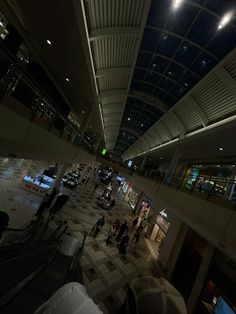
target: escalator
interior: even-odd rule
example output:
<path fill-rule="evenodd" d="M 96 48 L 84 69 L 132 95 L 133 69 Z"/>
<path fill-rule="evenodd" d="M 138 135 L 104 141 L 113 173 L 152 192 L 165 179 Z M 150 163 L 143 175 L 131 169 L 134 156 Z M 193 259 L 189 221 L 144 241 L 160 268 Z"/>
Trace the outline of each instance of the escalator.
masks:
<path fill-rule="evenodd" d="M 79 241 L 68 234 L 66 224 L 62 223 L 58 225 L 51 223 L 45 230 L 45 224 L 39 223 L 36 228 L 30 229 L 28 237 L 25 233 L 22 241 L 6 246 L 0 246 L 0 313 L 8 314 L 13 313 L 19 313 L 28 314 L 33 313 L 39 306 L 50 298 L 61 286 L 70 281 L 77 281 L 82 283 L 82 269 L 80 263 L 80 258 L 82 253 L 85 237 L 82 245 Z"/>

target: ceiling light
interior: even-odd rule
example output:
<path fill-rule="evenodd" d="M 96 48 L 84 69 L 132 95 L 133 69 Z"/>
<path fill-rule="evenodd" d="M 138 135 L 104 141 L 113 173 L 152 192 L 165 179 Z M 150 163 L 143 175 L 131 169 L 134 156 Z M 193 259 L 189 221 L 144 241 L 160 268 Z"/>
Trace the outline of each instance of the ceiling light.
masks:
<path fill-rule="evenodd" d="M 218 149 L 221 151 L 223 151 L 223 148 L 221 147 Z"/>
<path fill-rule="evenodd" d="M 143 127 L 143 124 L 141 124 L 141 127 Z"/>
<path fill-rule="evenodd" d="M 66 81 L 69 82 L 70 81 L 69 78 L 66 78 Z"/>
<path fill-rule="evenodd" d="M 222 18 L 220 21 L 219 25 L 218 26 L 218 30 L 222 29 L 224 27 L 229 23 L 233 16 L 233 11 L 226 13 Z"/>
<path fill-rule="evenodd" d="M 183 2 L 183 0 L 173 0 L 173 2 L 172 6 L 174 10 L 176 10 L 180 7 Z"/>
<path fill-rule="evenodd" d="M 220 165 L 217 165 L 218 168 L 220 168 Z"/>
<path fill-rule="evenodd" d="M 52 45 L 51 41 L 49 40 L 46 41 L 48 45 Z"/>
<path fill-rule="evenodd" d="M 86 111 L 82 110 L 82 114 L 86 113 L 84 112 Z"/>
<path fill-rule="evenodd" d="M 130 121 L 130 117 L 128 117 L 128 121 Z"/>

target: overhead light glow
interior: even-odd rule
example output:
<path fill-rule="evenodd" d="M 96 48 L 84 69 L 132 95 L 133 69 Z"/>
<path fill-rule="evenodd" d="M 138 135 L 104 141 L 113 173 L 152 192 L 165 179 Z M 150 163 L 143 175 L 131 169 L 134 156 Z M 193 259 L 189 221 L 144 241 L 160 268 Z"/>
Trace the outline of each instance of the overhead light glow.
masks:
<path fill-rule="evenodd" d="M 52 45 L 52 42 L 49 40 L 46 41 L 48 45 Z"/>
<path fill-rule="evenodd" d="M 86 113 L 84 112 L 86 111 L 82 110 L 82 114 Z"/>
<path fill-rule="evenodd" d="M 141 124 L 141 127 L 143 127 L 143 124 Z"/>
<path fill-rule="evenodd" d="M 66 81 L 69 82 L 70 81 L 69 78 L 66 78 Z"/>
<path fill-rule="evenodd" d="M 174 10 L 180 9 L 178 8 L 181 6 L 183 2 L 183 0 L 173 0 L 173 2 L 172 6 Z"/>
<path fill-rule="evenodd" d="M 128 117 L 128 121 L 130 121 L 130 117 Z"/>
<path fill-rule="evenodd" d="M 221 147 L 218 149 L 221 151 L 223 151 L 223 148 Z"/>
<path fill-rule="evenodd" d="M 219 25 L 218 26 L 218 30 L 219 30 L 225 27 L 231 20 L 233 16 L 233 11 L 226 13 L 222 18 L 220 21 Z"/>

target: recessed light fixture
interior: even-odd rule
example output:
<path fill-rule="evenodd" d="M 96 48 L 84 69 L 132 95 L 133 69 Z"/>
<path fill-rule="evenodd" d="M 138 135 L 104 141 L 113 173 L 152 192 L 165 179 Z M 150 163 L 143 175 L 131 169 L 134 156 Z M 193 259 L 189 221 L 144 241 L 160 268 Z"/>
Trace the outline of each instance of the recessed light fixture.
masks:
<path fill-rule="evenodd" d="M 233 16 L 233 11 L 226 13 L 222 18 L 220 21 L 219 25 L 218 26 L 218 30 L 220 30 L 224 27 L 229 23 Z"/>
<path fill-rule="evenodd" d="M 128 121 L 132 120 L 130 119 L 132 118 L 128 117 Z"/>
<path fill-rule="evenodd" d="M 221 151 L 223 151 L 223 148 L 221 147 L 218 149 Z"/>
<path fill-rule="evenodd" d="M 45 42 L 47 42 L 47 44 L 51 46 L 52 44 L 52 43 L 49 39 Z"/>
<path fill-rule="evenodd" d="M 173 2 L 172 6 L 174 10 L 176 10 L 180 7 L 183 2 L 183 0 L 173 0 Z"/>
<path fill-rule="evenodd" d="M 69 78 L 66 78 L 66 81 L 69 82 L 70 81 Z"/>
<path fill-rule="evenodd" d="M 86 111 L 82 110 L 82 114 L 86 113 L 84 112 Z"/>

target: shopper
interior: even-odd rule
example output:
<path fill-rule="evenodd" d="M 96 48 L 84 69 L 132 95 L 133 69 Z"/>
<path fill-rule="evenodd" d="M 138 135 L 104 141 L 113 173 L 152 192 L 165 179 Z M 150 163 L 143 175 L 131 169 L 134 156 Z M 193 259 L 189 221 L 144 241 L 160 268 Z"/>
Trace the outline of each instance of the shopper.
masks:
<path fill-rule="evenodd" d="M 123 256 L 125 256 L 127 247 L 128 245 L 129 240 L 129 236 L 127 234 L 123 236 L 120 242 L 119 247 L 119 253 Z"/>
<path fill-rule="evenodd" d="M 0 240 L 1 240 L 3 233 L 7 228 L 7 227 L 9 223 L 9 216 L 6 212 L 2 211 L 0 211 Z"/>
<path fill-rule="evenodd" d="M 101 218 L 97 220 L 96 224 L 94 226 L 91 231 L 91 234 L 93 238 L 96 238 L 102 227 L 104 226 L 105 222 L 105 218 L 103 215 Z"/>
<path fill-rule="evenodd" d="M 139 221 L 139 217 L 137 216 L 133 221 L 132 223 L 131 232 L 134 231 Z"/>
<path fill-rule="evenodd" d="M 119 242 L 124 234 L 128 232 L 128 228 L 126 220 L 120 227 L 119 232 L 117 236 L 116 241 Z"/>

